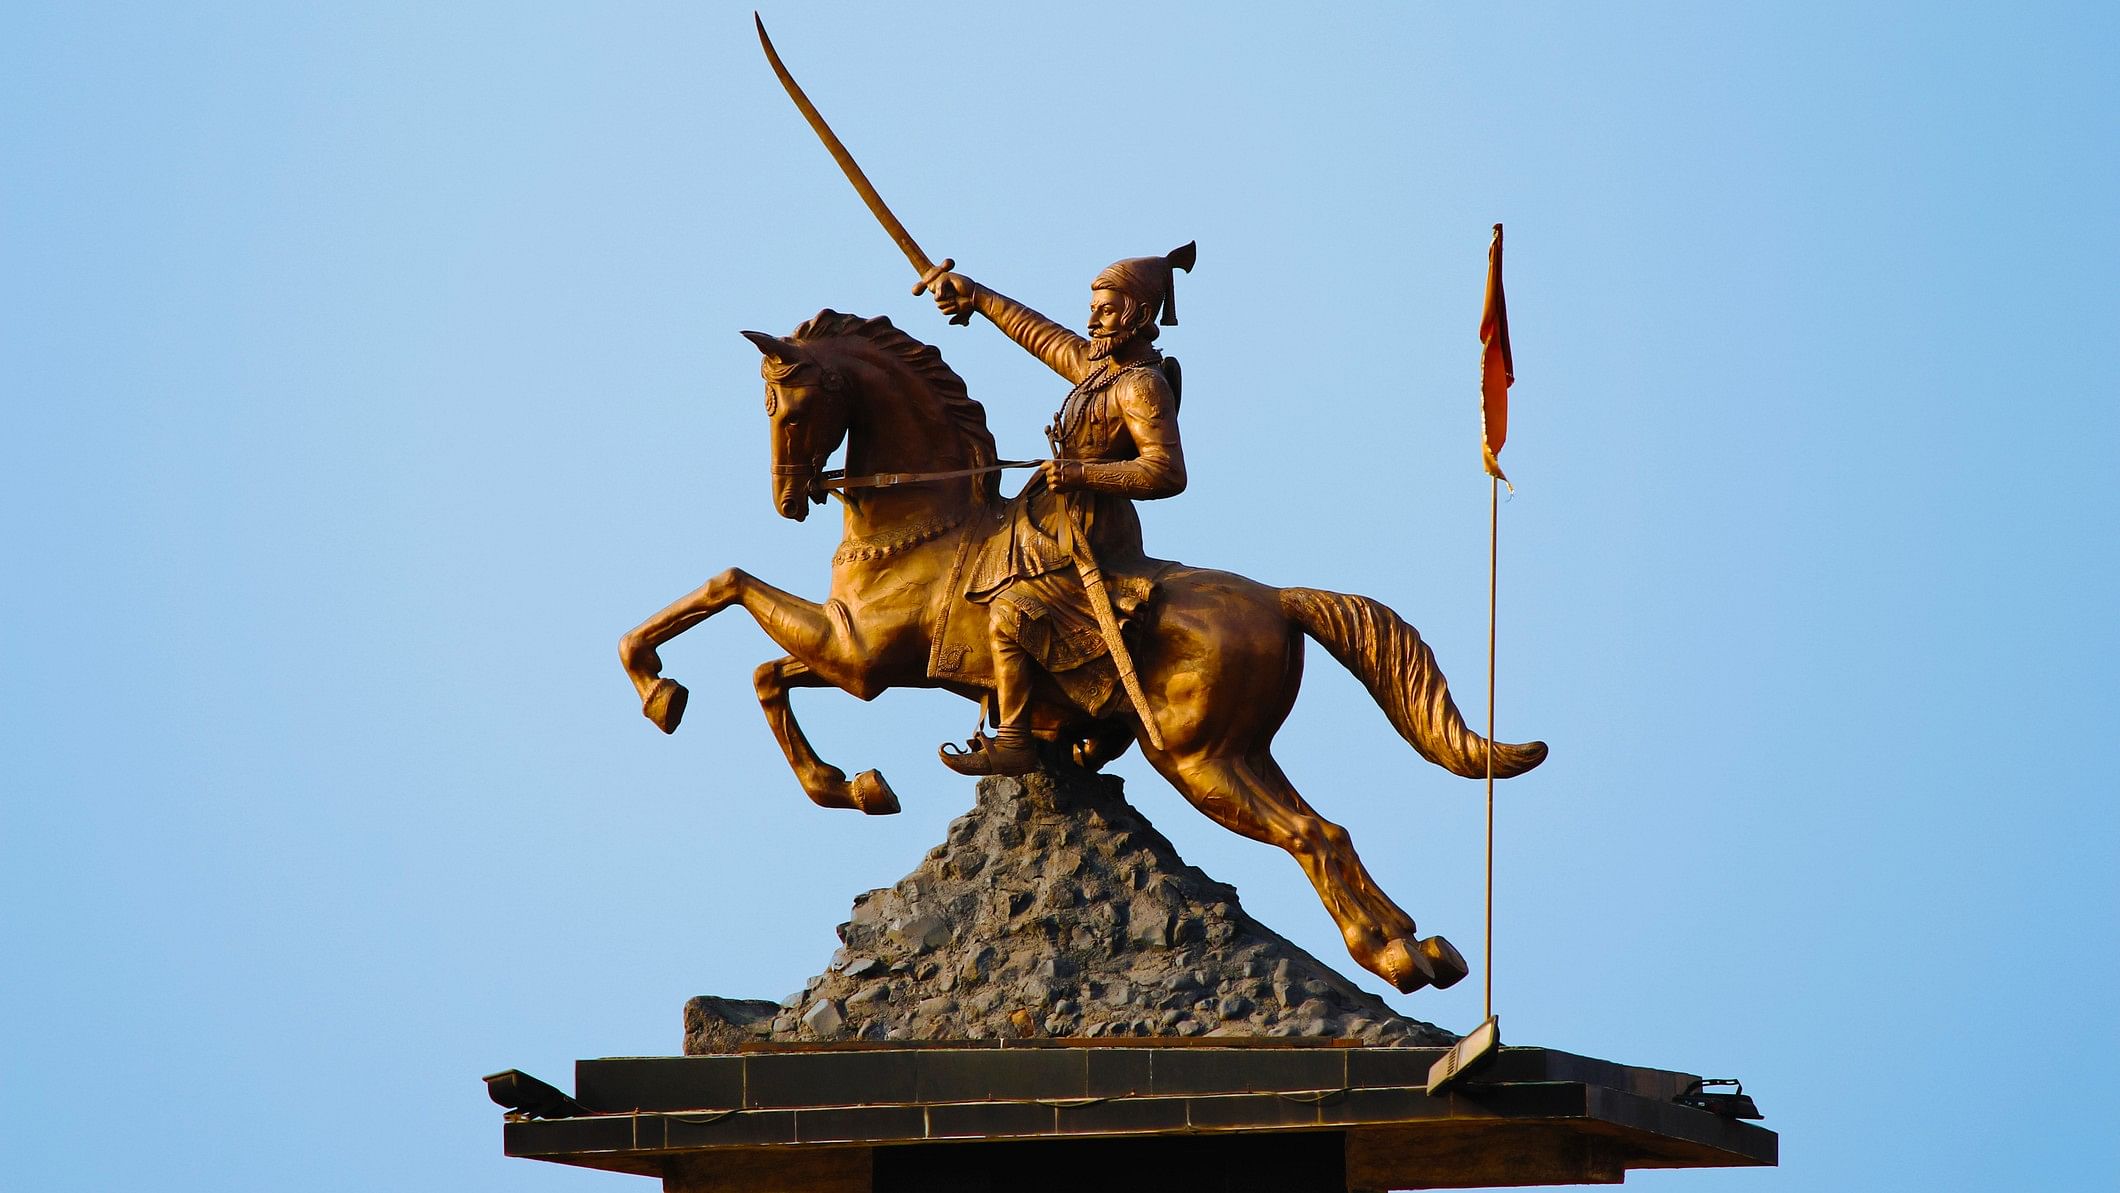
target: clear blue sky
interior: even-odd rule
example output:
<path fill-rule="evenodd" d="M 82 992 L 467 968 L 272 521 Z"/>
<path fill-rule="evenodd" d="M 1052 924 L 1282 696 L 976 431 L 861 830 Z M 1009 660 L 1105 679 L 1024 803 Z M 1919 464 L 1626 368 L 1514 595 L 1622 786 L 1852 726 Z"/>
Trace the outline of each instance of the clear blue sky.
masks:
<path fill-rule="evenodd" d="M 1518 383 L 1503 536 L 1502 733 L 1552 742 L 1551 763 L 1503 789 L 1497 997 L 1509 1040 L 1744 1079 L 1785 1139 L 1781 1171 L 1636 1175 L 1644 1189 L 2089 1189 L 2115 1169 L 2115 578 L 2116 19 L 2111 5 L 1538 5 L 1462 14 L 1431 6 L 929 6 L 918 12 L 781 3 L 765 14 L 788 61 L 931 252 L 1072 323 L 1104 263 L 1199 239 L 1200 268 L 1180 281 L 1190 491 L 1145 513 L 1152 547 L 1183 560 L 1384 598 L 1426 631 L 1464 696 L 1482 684 L 1486 488 L 1477 465 L 1476 326 L 1488 225 L 1506 221 Z M 637 619 L 729 564 L 820 597 L 837 523 L 772 514 L 752 328 L 784 332 L 823 305 L 885 315 L 940 345 L 988 406 L 1006 454 L 1031 454 L 1063 387 L 988 326 L 947 327 L 776 88 L 736 5 L 12 5 L 0 22 L 0 789 L 1 1185 L 20 1190 L 631 1190 L 646 1181 L 506 1160 L 478 1076 L 511 1065 L 566 1082 L 576 1056 L 675 1052 L 688 995 L 783 996 L 823 965 L 852 895 L 904 874 L 971 798 L 931 750 L 971 730 L 971 707 L 941 695 L 800 693 L 797 708 L 828 758 L 888 773 L 908 807 L 892 821 L 817 810 L 800 797 L 753 704 L 749 668 L 778 651 L 735 613 L 665 652 L 694 703 L 672 739 L 641 720 L 612 648 Z M 1480 789 L 1420 763 L 1320 651 L 1279 755 L 1424 927 L 1478 948 Z M 1336 964 L 1343 952 L 1294 863 L 1213 827 L 1132 759 L 1119 765 L 1147 814 L 1267 921 Z M 1478 981 L 1393 1002 L 1461 1031 L 1478 1019 Z"/>

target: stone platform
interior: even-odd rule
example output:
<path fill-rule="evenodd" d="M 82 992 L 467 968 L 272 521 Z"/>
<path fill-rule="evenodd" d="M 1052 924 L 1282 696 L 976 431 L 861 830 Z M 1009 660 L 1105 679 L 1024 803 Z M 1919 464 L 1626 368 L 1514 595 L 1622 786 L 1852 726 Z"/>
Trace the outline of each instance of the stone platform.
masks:
<path fill-rule="evenodd" d="M 1442 1049 L 1354 1047 L 1292 1041 L 1019 1041 L 927 1046 L 759 1046 L 735 1055 L 579 1061 L 573 1103 L 546 1108 L 549 1119 L 511 1113 L 504 1129 L 507 1155 L 662 1178 L 667 1193 L 893 1193 L 897 1191 L 1196 1190 L 1304 1193 L 1618 1182 L 1632 1169 L 1773 1165 L 1779 1144 L 1774 1132 L 1674 1102 L 1692 1080 L 1690 1075 L 1619 1065 L 1541 1048 L 1507 1048 L 1476 1076 L 1431 1096 L 1425 1078 Z"/>
<path fill-rule="evenodd" d="M 513 1071 L 488 1079 L 495 1100 L 512 1109 L 504 1129 L 508 1155 L 661 1178 L 668 1193 L 921 1193 L 1170 1190 L 1276 1193 L 1619 1182 L 1631 1168 L 1773 1165 L 1778 1141 L 1772 1132 L 1675 1101 L 1694 1078 L 1534 1048 L 1512 1048 L 1433 1095 L 1428 1072 L 1455 1036 L 1406 1016 L 1244 913 L 1235 890 L 1192 868 L 1123 796 L 1117 779 L 1069 769 L 980 782 L 975 806 L 902 882 L 858 897 L 828 969 L 783 1002 L 697 997 L 685 1006 L 685 1056 L 579 1061 L 573 1097 Z"/>

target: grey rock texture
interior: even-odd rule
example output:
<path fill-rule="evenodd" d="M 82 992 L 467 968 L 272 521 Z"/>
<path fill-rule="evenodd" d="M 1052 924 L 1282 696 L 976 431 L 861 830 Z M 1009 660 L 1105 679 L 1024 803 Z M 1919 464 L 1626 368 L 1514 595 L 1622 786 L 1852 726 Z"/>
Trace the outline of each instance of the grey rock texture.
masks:
<path fill-rule="evenodd" d="M 707 1054 L 734 1051 L 739 1044 L 758 1037 L 757 1032 L 784 1008 L 768 1000 L 739 1000 L 708 996 L 698 996 L 689 1001 L 685 1009 L 686 1054 Z"/>
<path fill-rule="evenodd" d="M 859 895 L 828 969 L 782 1003 L 697 997 L 685 1007 L 685 1053 L 727 1052 L 746 1042 L 956 1040 L 1029 1037 L 1305 1036 L 1350 1039 L 1370 1045 L 1440 1045 L 1456 1038 L 1435 1026 L 1404 1017 L 1242 911 L 1235 889 L 1184 863 L 1170 843 L 1124 800 L 1119 779 L 1076 771 L 1042 772 L 980 781 L 975 808 L 951 824 L 947 840 L 896 886 Z"/>

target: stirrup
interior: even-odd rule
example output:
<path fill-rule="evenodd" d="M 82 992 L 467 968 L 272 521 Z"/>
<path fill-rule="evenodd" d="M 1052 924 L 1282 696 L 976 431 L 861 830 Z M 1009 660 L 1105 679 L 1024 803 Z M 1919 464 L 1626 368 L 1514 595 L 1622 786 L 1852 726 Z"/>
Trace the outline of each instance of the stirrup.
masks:
<path fill-rule="evenodd" d="M 955 772 L 966 776 L 1019 775 L 1036 769 L 1038 762 L 1035 748 L 1028 744 L 1013 748 L 1003 747 L 996 738 L 980 734 L 968 740 L 965 748 L 959 749 L 952 743 L 944 743 L 938 750 L 938 756 L 944 765 Z"/>

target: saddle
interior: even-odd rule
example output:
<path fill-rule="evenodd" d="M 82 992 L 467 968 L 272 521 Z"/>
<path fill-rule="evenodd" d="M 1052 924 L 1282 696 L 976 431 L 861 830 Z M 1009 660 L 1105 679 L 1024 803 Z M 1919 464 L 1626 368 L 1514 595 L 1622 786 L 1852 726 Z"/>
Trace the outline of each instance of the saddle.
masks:
<path fill-rule="evenodd" d="M 1073 703 L 1099 720 L 1117 711 L 1126 698 L 1073 560 L 1056 537 L 1045 532 L 1032 501 L 1046 490 L 1035 484 L 1008 501 L 993 517 L 966 524 L 946 586 L 956 598 L 944 603 L 932 632 L 928 676 L 936 681 L 992 688 L 991 640 L 997 631 L 1024 648 Z M 1131 648 L 1164 574 L 1178 565 L 1165 561 L 1138 559 L 1122 570 L 1105 565 L 1105 581 L 1124 637 Z"/>

